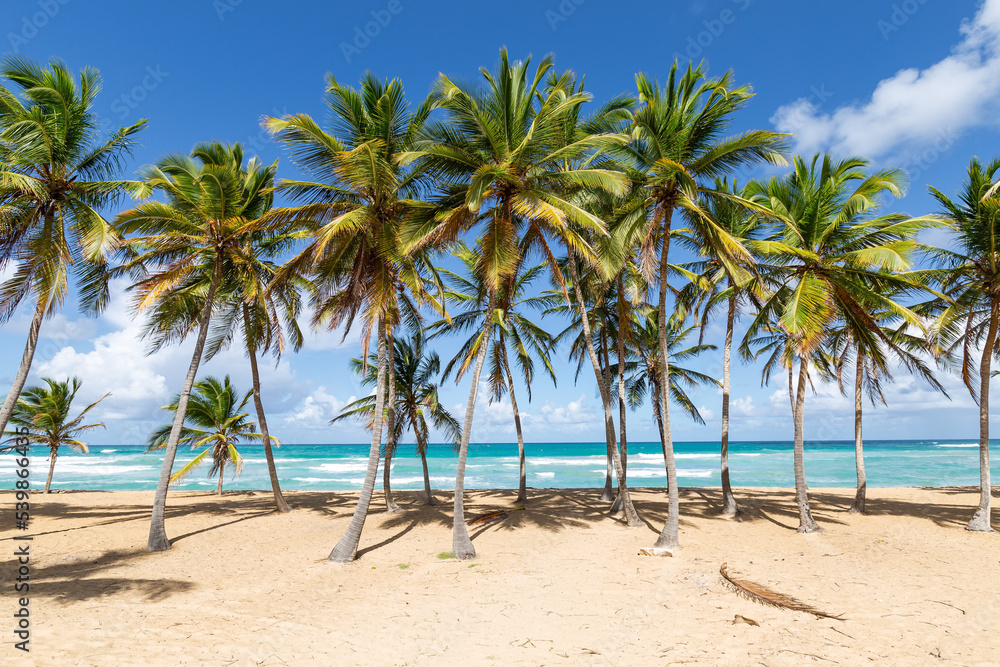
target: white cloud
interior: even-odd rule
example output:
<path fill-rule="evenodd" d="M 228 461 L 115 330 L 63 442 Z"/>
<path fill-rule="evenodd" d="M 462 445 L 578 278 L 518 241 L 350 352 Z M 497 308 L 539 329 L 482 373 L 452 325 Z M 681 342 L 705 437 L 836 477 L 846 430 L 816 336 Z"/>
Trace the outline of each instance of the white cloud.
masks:
<path fill-rule="evenodd" d="M 591 407 L 587 398 L 583 394 L 575 401 L 571 401 L 565 405 L 554 405 L 547 400 L 539 410 L 539 419 L 549 425 L 560 425 L 584 428 L 600 422 L 600 418 L 595 409 Z"/>
<path fill-rule="evenodd" d="M 924 69 L 906 68 L 878 83 L 870 99 L 842 106 L 829 113 L 823 112 L 814 98 L 802 98 L 779 108 L 771 120 L 779 130 L 796 134 L 797 152 L 807 155 L 826 149 L 838 154 L 893 155 L 905 144 L 912 150 L 922 150 L 938 143 L 953 144 L 955 134 L 976 126 L 995 123 L 1000 105 L 1000 0 L 985 0 L 975 17 L 964 22 L 960 29 L 962 37 L 949 56 Z"/>
<path fill-rule="evenodd" d="M 320 386 L 304 399 L 301 405 L 282 418 L 287 424 L 293 424 L 297 427 L 311 429 L 330 428 L 329 421 L 339 414 L 345 405 L 355 400 L 354 395 L 344 401 L 329 393 L 325 386 Z"/>
<path fill-rule="evenodd" d="M 730 403 L 731 413 L 749 417 L 757 414 L 757 409 L 753 402 L 753 397 L 749 395 L 745 396 L 747 397 L 732 399 Z"/>

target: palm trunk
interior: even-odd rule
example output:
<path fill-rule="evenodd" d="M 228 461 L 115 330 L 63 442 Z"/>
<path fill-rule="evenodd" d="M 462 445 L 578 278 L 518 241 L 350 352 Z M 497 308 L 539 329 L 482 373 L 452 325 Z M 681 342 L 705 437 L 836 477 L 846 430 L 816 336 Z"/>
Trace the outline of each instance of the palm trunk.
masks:
<path fill-rule="evenodd" d="M 855 386 L 855 450 L 857 481 L 856 497 L 849 511 L 853 513 L 865 514 L 866 492 L 866 479 L 863 448 L 862 427 L 862 392 L 864 365 L 864 356 L 859 348 L 857 355 Z"/>
<path fill-rule="evenodd" d="M 606 475 L 605 486 L 600 500 L 609 501 L 615 501 L 618 507 L 612 506 L 612 512 L 616 512 L 620 511 L 620 502 L 613 489 L 613 479 L 615 474 L 613 450 L 615 446 L 611 440 L 606 437 Z M 607 383 L 607 364 L 605 359 L 604 367 L 599 374 L 602 379 L 601 382 Z M 602 338 L 604 335 L 604 330 L 602 329 Z"/>
<path fill-rule="evenodd" d="M 664 549 L 675 549 L 679 547 L 679 499 L 676 474 L 676 466 L 672 438 L 669 405 L 669 369 L 668 348 L 666 336 L 667 315 L 666 308 L 666 299 L 668 287 L 668 257 L 670 241 L 672 206 L 664 210 L 664 228 L 662 240 L 659 274 L 658 325 L 658 338 L 660 357 L 660 388 L 661 396 L 660 403 L 663 425 L 663 440 L 666 464 L 668 489 L 668 517 L 654 547 Z"/>
<path fill-rule="evenodd" d="M 625 327 L 626 317 L 624 303 L 624 288 L 620 275 L 618 281 L 618 300 L 619 304 L 617 345 L 618 349 L 618 383 L 619 405 L 619 438 L 620 442 L 623 476 L 627 480 L 627 469 L 628 461 L 626 415 L 627 409 L 626 402 L 626 392 L 624 375 L 625 369 Z"/>
<path fill-rule="evenodd" d="M 476 552 L 469 536 L 464 517 L 464 478 L 476 400 L 481 372 L 492 336 L 493 312 L 495 305 L 495 291 L 490 287 L 485 328 L 473 371 L 472 382 L 464 422 L 457 466 L 454 502 L 453 531 L 453 554 L 459 561 L 475 558 Z"/>
<path fill-rule="evenodd" d="M 149 551 L 161 551 L 169 549 L 171 545 L 165 531 L 165 523 L 164 519 L 165 505 L 173 464 L 186 415 L 190 393 L 197 374 L 209 330 L 214 300 L 222 275 L 222 260 L 217 254 L 212 280 L 200 316 L 199 333 L 186 377 L 180 394 L 174 419 L 166 447 L 153 505 L 147 547 Z"/>
<path fill-rule="evenodd" d="M 252 375 L 252 385 L 253 397 L 262 439 L 270 481 L 277 511 L 282 513 L 291 511 L 291 507 L 286 502 L 281 491 L 276 469 L 265 413 L 262 402 L 259 375 L 256 354 L 256 345 L 249 325 L 250 317 L 249 309 L 244 302 L 243 310 L 246 340 Z"/>
<path fill-rule="evenodd" d="M 223 474 L 224 470 L 220 467 L 216 495 L 220 496 L 222 495 L 223 479 Z"/>
<path fill-rule="evenodd" d="M 385 452 L 385 464 L 383 470 L 383 486 L 387 513 L 394 513 L 401 509 L 393 500 L 390 481 L 391 467 L 391 461 L 396 446 L 395 429 L 395 406 L 396 394 L 394 356 L 394 340 L 391 331 L 387 329 L 386 335 L 387 359 L 387 377 L 388 391 L 386 413 L 386 426 L 387 430 Z"/>
<path fill-rule="evenodd" d="M 0 433 L 5 431 L 27 379 L 39 337 L 40 329 L 48 304 L 48 299 L 40 296 L 29 330 L 28 337 L 23 354 L 21 363 L 13 384 L 0 410 Z"/>
<path fill-rule="evenodd" d="M 731 350 L 736 310 L 736 296 L 730 296 L 728 306 L 727 325 L 724 348 L 722 408 L 721 415 L 722 428 L 721 439 L 721 477 L 723 497 L 723 517 L 733 517 L 738 513 L 739 509 L 731 487 L 729 464 L 729 432 L 730 410 L 730 376 Z M 731 279 L 729 284 L 730 290 L 734 288 Z"/>
<path fill-rule="evenodd" d="M 519 462 L 519 492 L 515 502 L 524 504 L 527 500 L 526 487 L 526 466 L 525 451 L 520 416 L 516 401 L 513 380 L 508 366 L 504 358 L 504 368 L 508 383 L 508 389 L 511 401 L 518 446 Z"/>
<path fill-rule="evenodd" d="M 609 388 L 605 377 L 601 372 L 600 364 L 594 348 L 592 333 L 581 289 L 573 251 L 571 247 L 567 245 L 569 267 L 587 350 L 591 360 L 601 395 L 605 417 L 605 429 L 607 446 L 611 450 L 624 512 L 628 527 L 637 527 L 643 525 L 632 503 L 623 474 L 622 464 L 616 442 L 614 430 L 613 415 L 611 410 Z"/>
<path fill-rule="evenodd" d="M 987 337 L 984 345 L 980 367 L 980 395 L 979 399 L 980 419 L 980 438 L 979 447 L 980 469 L 980 502 L 974 515 L 966 527 L 967 530 L 981 532 L 992 532 L 991 521 L 991 486 L 989 444 L 989 387 L 991 367 L 991 359 L 996 342 L 998 315 L 1000 304 L 996 298 L 991 298 L 990 317 Z"/>
<path fill-rule="evenodd" d="M 425 497 L 424 504 L 433 506 L 436 502 L 432 494 L 429 477 L 429 473 L 426 454 L 427 444 L 423 439 L 423 435 L 418 425 L 417 417 L 414 415 L 411 421 L 413 425 L 418 450 L 421 460 L 424 484 Z"/>
<path fill-rule="evenodd" d="M 662 413 L 659 406 L 660 405 L 660 401 L 658 393 L 658 386 L 652 387 L 653 393 L 652 397 L 653 409 L 658 429 L 664 459 L 665 469 L 666 471 L 666 449 L 662 418 Z"/>
<path fill-rule="evenodd" d="M 366 474 L 356 510 L 346 531 L 328 557 L 329 561 L 341 563 L 352 562 L 355 557 L 373 493 L 379 464 L 384 408 L 386 392 L 386 329 L 384 319 L 380 316 L 377 323 L 378 355 L 376 398 L 373 420 L 372 437 Z"/>
<path fill-rule="evenodd" d="M 50 448 L 50 465 L 44 489 L 44 493 L 46 494 L 50 493 L 50 489 L 53 476 L 55 463 L 57 456 L 57 451 L 58 447 Z"/>
<path fill-rule="evenodd" d="M 799 509 L 800 517 L 799 533 L 809 533 L 822 530 L 812 517 L 808 499 L 808 490 L 804 468 L 804 410 L 808 368 L 808 364 L 805 358 L 799 357 L 799 375 L 795 395 L 795 406 L 793 415 L 794 427 L 794 472 L 797 504 Z"/>

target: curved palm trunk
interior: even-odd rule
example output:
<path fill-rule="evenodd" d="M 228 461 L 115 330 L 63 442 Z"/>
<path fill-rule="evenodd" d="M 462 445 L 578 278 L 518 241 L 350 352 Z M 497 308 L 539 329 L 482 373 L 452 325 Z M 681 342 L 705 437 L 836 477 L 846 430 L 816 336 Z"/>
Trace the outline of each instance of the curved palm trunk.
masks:
<path fill-rule="evenodd" d="M 373 420 L 372 437 L 366 474 L 357 506 L 347 530 L 328 557 L 329 562 L 347 563 L 354 560 L 373 493 L 378 469 L 386 390 L 386 330 L 384 320 L 380 317 L 377 324 L 378 356 L 376 398 Z"/>
<path fill-rule="evenodd" d="M 619 431 L 619 435 L 623 477 L 627 481 L 627 462 L 628 458 L 626 420 L 626 401 L 624 375 L 625 356 L 624 319 L 621 296 L 622 292 L 622 286 L 620 276 L 618 281 L 619 299 L 619 314 L 617 342 L 618 346 L 618 373 Z M 611 509 L 612 513 L 620 512 L 621 508 L 621 494 L 618 494 Z"/>
<path fill-rule="evenodd" d="M 476 400 L 481 372 L 492 335 L 493 315 L 495 304 L 495 292 L 490 288 L 486 320 L 486 325 L 473 371 L 472 382 L 463 427 L 457 466 L 454 502 L 453 531 L 453 555 L 460 560 L 468 560 L 476 557 L 476 552 L 469 536 L 464 517 L 464 478 Z"/>
<path fill-rule="evenodd" d="M 223 479 L 223 469 L 220 468 L 218 481 L 216 495 L 220 496 L 222 495 Z"/>
<path fill-rule="evenodd" d="M 165 531 L 164 515 L 166 498 L 175 457 L 185 418 L 191 390 L 197 374 L 209 330 L 214 300 L 223 270 L 221 260 L 217 256 L 212 279 L 200 317 L 199 333 L 187 374 L 178 401 L 177 408 L 165 451 L 153 504 L 147 547 L 149 551 L 161 551 L 169 549 L 171 545 Z"/>
<path fill-rule="evenodd" d="M 601 372 L 600 365 L 593 343 L 593 339 L 588 317 L 580 286 L 574 255 L 571 247 L 567 246 L 570 272 L 576 298 L 587 350 L 593 367 L 603 403 L 605 419 L 605 427 L 607 446 L 611 450 L 625 517 L 629 527 L 637 527 L 643 525 L 632 503 L 628 489 L 623 474 L 622 464 L 615 438 L 613 416 L 611 409 L 609 390 L 606 378 Z"/>
<path fill-rule="evenodd" d="M 665 469 L 666 471 L 666 449 L 665 438 L 662 419 L 662 413 L 659 406 L 660 402 L 658 390 L 658 385 L 654 385 L 652 399 L 654 415 L 656 420 L 664 458 Z"/>
<path fill-rule="evenodd" d="M 437 504 L 433 496 L 430 484 L 428 467 L 426 454 L 427 444 L 423 439 L 423 435 L 418 425 L 417 415 L 413 415 L 411 421 L 415 435 L 418 450 L 421 460 L 424 484 L 425 499 L 423 504 L 430 505 Z"/>
<path fill-rule="evenodd" d="M 800 357 L 798 382 L 796 387 L 793 417 L 794 425 L 794 472 L 797 504 L 799 509 L 800 517 L 799 533 L 809 533 L 821 530 L 812 516 L 808 498 L 808 490 L 804 468 L 804 410 L 808 367 L 806 359 Z"/>
<path fill-rule="evenodd" d="M 282 513 L 291 511 L 291 507 L 286 502 L 281 491 L 273 455 L 266 418 L 262 402 L 260 384 L 256 354 L 256 347 L 249 326 L 249 310 L 244 302 L 243 308 L 245 333 L 252 376 L 252 388 L 254 404 L 260 429 L 270 481 L 277 511 Z"/>
<path fill-rule="evenodd" d="M 989 386 L 991 366 L 991 358 L 995 347 L 1000 303 L 997 299 L 992 298 L 988 331 L 982 354 L 980 369 L 980 440 L 979 447 L 980 469 L 980 502 L 974 515 L 966 527 L 967 530 L 981 532 L 992 532 L 991 521 L 991 485 L 989 443 Z"/>
<path fill-rule="evenodd" d="M 855 383 L 855 450 L 857 481 L 856 497 L 849 511 L 853 513 L 865 514 L 866 490 L 866 479 L 863 448 L 862 427 L 862 384 L 864 368 L 864 355 L 858 349 L 857 356 Z"/>
<path fill-rule="evenodd" d="M 526 464 L 525 451 L 520 416 L 516 401 L 513 379 L 505 359 L 504 361 L 504 368 L 508 384 L 508 389 L 511 401 L 516 433 L 517 439 L 519 459 L 519 492 L 515 502 L 519 503 L 523 503 L 527 501 L 526 487 Z"/>
<path fill-rule="evenodd" d="M 667 314 L 666 309 L 666 298 L 668 286 L 668 258 L 670 239 L 672 208 L 668 208 L 664 213 L 664 228 L 662 242 L 659 272 L 658 327 L 658 340 L 660 351 L 660 407 L 663 425 L 663 442 L 665 453 L 668 489 L 668 518 L 654 546 L 654 548 L 675 549 L 679 547 L 679 498 L 677 485 L 676 468 L 672 438 L 669 405 L 669 363 L 666 333 Z"/>
<path fill-rule="evenodd" d="M 721 477 L 723 496 L 723 517 L 733 517 L 738 513 L 739 509 L 731 487 L 729 462 L 730 382 L 731 350 L 736 310 L 736 297 L 730 296 L 728 306 L 727 325 L 724 348 L 722 408 L 721 415 L 722 428 L 721 439 Z M 728 287 L 733 288 L 731 279 Z"/>
<path fill-rule="evenodd" d="M 613 480 L 615 475 L 614 458 L 613 450 L 615 446 L 612 441 L 606 438 L 606 475 L 605 486 L 600 500 L 607 501 L 617 501 L 617 495 L 614 491 L 613 484 Z M 607 364 L 599 373 L 602 378 L 601 382 L 606 382 L 606 374 Z M 611 511 L 616 512 L 620 511 L 620 502 L 618 508 L 613 507 Z"/>
<path fill-rule="evenodd" d="M 0 433 L 5 431 L 27 379 L 39 337 L 40 329 L 48 304 L 48 299 L 40 297 L 30 325 L 28 336 L 18 372 L 0 411 Z"/>
<path fill-rule="evenodd" d="M 395 409 L 396 391 L 394 357 L 394 340 L 391 331 L 387 330 L 386 335 L 387 359 L 387 385 L 388 391 L 386 413 L 386 426 L 387 430 L 385 452 L 385 464 L 383 470 L 383 486 L 387 512 L 392 513 L 402 510 L 393 500 L 390 481 L 391 461 L 396 446 L 395 429 Z"/>
<path fill-rule="evenodd" d="M 50 488 L 53 477 L 55 463 L 57 455 L 57 448 L 50 448 L 50 465 L 44 489 L 44 493 L 50 493 Z"/>

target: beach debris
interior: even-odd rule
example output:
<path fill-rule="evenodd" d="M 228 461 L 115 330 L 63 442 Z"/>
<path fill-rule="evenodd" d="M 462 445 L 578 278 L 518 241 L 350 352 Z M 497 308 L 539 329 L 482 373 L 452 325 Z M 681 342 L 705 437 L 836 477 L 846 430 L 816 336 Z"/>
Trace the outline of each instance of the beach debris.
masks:
<path fill-rule="evenodd" d="M 525 506 L 508 510 L 493 510 L 477 516 L 469 520 L 470 525 L 484 524 L 503 520 L 509 517 L 510 512 L 525 510 Z"/>
<path fill-rule="evenodd" d="M 661 557 L 671 557 L 674 555 L 672 550 L 666 548 L 646 547 L 641 547 L 638 551 L 638 555 Z"/>
<path fill-rule="evenodd" d="M 829 614 L 801 601 L 757 583 L 737 578 L 728 572 L 727 563 L 722 563 L 719 572 L 727 587 L 738 595 L 748 600 L 767 606 L 792 610 L 811 614 L 817 617 L 826 618 L 843 621 L 844 619 L 841 614 Z"/>
<path fill-rule="evenodd" d="M 757 627 L 761 626 L 757 621 L 743 616 L 738 614 L 736 614 L 733 619 L 732 624 L 737 624 L 741 623 L 746 624 Z"/>

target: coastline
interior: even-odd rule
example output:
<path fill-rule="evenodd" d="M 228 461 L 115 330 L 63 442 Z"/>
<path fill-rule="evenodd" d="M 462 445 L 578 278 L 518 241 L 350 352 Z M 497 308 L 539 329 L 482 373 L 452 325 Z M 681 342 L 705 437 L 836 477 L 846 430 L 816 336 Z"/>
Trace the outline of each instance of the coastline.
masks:
<path fill-rule="evenodd" d="M 647 526 L 630 530 L 608 516 L 594 489 L 532 489 L 526 510 L 513 512 L 503 521 L 470 527 L 479 558 L 469 564 L 438 556 L 450 548 L 451 493 L 436 491 L 439 506 L 418 506 L 418 493 L 402 490 L 394 495 L 405 511 L 388 515 L 377 491 L 355 563 L 337 566 L 324 560 L 350 519 L 358 493 L 287 491 L 295 512 L 275 514 L 269 491 L 233 491 L 222 496 L 179 490 L 167 497 L 167 530 L 175 545 L 166 553 L 145 552 L 152 491 L 90 491 L 32 495 L 32 651 L 26 664 L 126 665 L 141 659 L 149 665 L 510 664 L 657 664 L 684 660 L 714 663 L 804 664 L 817 655 L 845 664 L 884 659 L 900 663 L 985 664 L 1000 651 L 994 620 L 1000 607 L 1000 581 L 996 577 L 998 537 L 962 530 L 975 505 L 975 488 L 871 488 L 866 517 L 847 514 L 853 490 L 812 488 L 813 513 L 825 530 L 817 535 L 797 535 L 792 489 L 739 488 L 736 493 L 746 511 L 736 521 L 718 518 L 719 488 L 681 488 L 681 551 L 673 558 L 638 557 L 637 547 L 652 546 L 667 511 L 664 489 L 633 489 L 634 501 Z M 724 561 L 732 572 L 846 618 L 842 622 L 753 604 L 723 586 L 718 571 Z M 514 492 L 467 491 L 467 518 L 494 508 L 513 508 Z M 15 566 L 9 556 L 0 566 L 8 582 Z M 0 648 L 0 657 L 15 655 L 10 641 Z M 3 492 L 0 501 L 12 508 L 13 494 Z M 733 623 L 737 615 L 760 624 Z M 0 540 L 10 541 L 15 531 L 4 530 Z"/>

